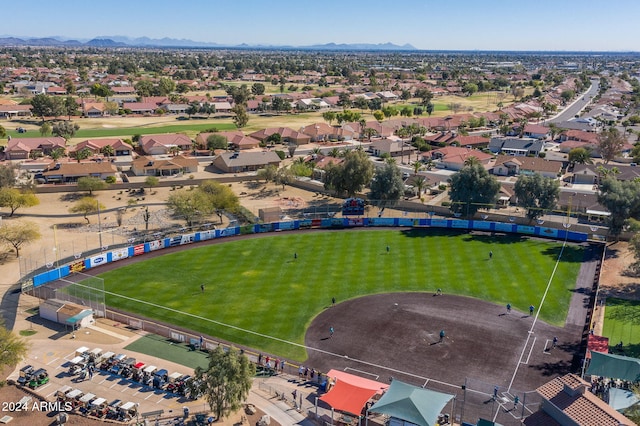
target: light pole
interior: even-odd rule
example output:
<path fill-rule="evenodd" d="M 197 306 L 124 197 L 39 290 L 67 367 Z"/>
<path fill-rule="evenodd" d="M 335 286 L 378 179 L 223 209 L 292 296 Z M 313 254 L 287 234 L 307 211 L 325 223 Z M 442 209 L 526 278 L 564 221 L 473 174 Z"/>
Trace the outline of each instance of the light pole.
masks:
<path fill-rule="evenodd" d="M 102 237 L 101 222 L 101 218 L 100 205 L 99 200 L 96 200 L 97 205 L 98 219 L 99 233 L 98 231 L 99 237 L 99 242 L 100 250 L 102 251 L 103 244 L 102 243 Z"/>

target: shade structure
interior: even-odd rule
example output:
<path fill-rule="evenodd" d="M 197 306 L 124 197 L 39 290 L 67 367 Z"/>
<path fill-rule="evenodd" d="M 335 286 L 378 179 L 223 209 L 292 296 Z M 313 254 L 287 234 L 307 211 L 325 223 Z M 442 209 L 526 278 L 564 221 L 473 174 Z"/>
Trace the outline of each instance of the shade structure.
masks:
<path fill-rule="evenodd" d="M 437 424 L 438 416 L 447 404 L 453 397 L 453 395 L 438 392 L 418 387 L 404 383 L 398 380 L 393 380 L 387 392 L 381 397 L 379 401 L 370 408 L 369 411 L 384 414 L 422 426 L 432 426 Z"/>
<path fill-rule="evenodd" d="M 342 381 L 358 387 L 363 388 L 374 390 L 378 393 L 382 393 L 384 391 L 389 388 L 389 384 L 376 381 L 351 374 L 338 370 L 332 369 L 327 372 L 327 378 L 333 379 L 337 382 Z"/>
<path fill-rule="evenodd" d="M 587 370 L 587 374 L 592 375 L 620 379 L 634 382 L 640 380 L 640 359 L 613 354 L 609 354 L 591 351 L 591 361 Z"/>
<path fill-rule="evenodd" d="M 640 398 L 637 397 L 633 391 L 611 387 L 609 390 L 609 405 L 618 411 L 621 411 L 639 402 L 640 402 Z"/>
<path fill-rule="evenodd" d="M 368 400 L 376 393 L 376 390 L 359 387 L 348 383 L 344 381 L 338 380 L 337 382 L 327 394 L 326 394 L 319 398 L 333 408 L 337 410 L 349 413 L 354 415 L 359 416 Z"/>

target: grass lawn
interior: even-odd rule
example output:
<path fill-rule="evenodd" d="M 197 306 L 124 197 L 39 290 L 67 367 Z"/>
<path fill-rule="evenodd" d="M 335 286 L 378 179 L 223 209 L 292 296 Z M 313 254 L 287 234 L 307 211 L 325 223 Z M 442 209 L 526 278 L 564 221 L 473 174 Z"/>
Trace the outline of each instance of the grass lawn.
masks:
<path fill-rule="evenodd" d="M 150 334 L 141 337 L 134 342 L 126 346 L 124 349 L 149 355 L 157 357 L 161 354 L 161 358 L 178 364 L 187 366 L 194 369 L 199 366 L 205 368 L 208 364 L 207 353 L 202 351 L 192 351 L 187 344 L 180 344 L 172 342 L 171 340 L 161 336 Z M 188 374 L 184 370 L 183 374 Z"/>
<path fill-rule="evenodd" d="M 635 301 L 612 298 L 607 298 L 605 310 L 605 317 L 603 327 L 603 335 L 609 338 L 610 349 L 614 353 L 619 353 L 613 348 L 622 340 L 625 355 L 635 357 L 640 357 L 640 301 Z"/>
<path fill-rule="evenodd" d="M 332 296 L 340 301 L 368 294 L 405 291 L 432 292 L 441 287 L 445 293 L 466 295 L 502 304 L 510 303 L 515 309 L 526 311 L 530 304 L 538 305 L 561 247 L 558 242 L 536 240 L 515 236 L 474 236 L 431 229 L 403 231 L 389 230 L 299 233 L 248 239 L 203 247 L 152 259 L 102 274 L 106 291 L 157 304 L 153 306 L 107 294 L 107 304 L 196 330 L 216 337 L 299 360 L 305 360 L 304 348 L 228 327 L 226 324 L 303 345 L 305 330 L 315 316 L 330 305 Z M 583 255 L 581 247 L 567 246 L 541 313 L 542 320 L 562 326 Z M 185 311 L 200 318 L 186 316 L 175 311 Z M 207 288 L 203 293 L 199 287 L 203 282 Z M 493 250 L 493 258 L 489 261 L 488 252 Z"/>

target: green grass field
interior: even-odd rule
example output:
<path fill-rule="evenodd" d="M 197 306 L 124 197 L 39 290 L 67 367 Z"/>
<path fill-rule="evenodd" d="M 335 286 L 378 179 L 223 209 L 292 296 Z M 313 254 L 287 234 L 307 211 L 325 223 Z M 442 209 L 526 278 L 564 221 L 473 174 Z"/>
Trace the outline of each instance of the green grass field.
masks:
<path fill-rule="evenodd" d="M 612 298 L 607 298 L 605 309 L 605 317 L 603 327 L 603 335 L 609 338 L 609 344 L 611 349 L 621 341 L 623 342 L 623 348 L 626 356 L 640 357 L 640 301 L 635 301 Z"/>
<path fill-rule="evenodd" d="M 530 304 L 538 305 L 561 248 L 561 243 L 523 238 L 519 236 L 474 236 L 431 229 L 406 231 L 372 230 L 283 234 L 217 244 L 159 257 L 102 274 L 106 291 L 159 305 L 153 306 L 107 294 L 108 304 L 244 345 L 302 361 L 307 357 L 303 348 L 215 323 L 207 319 L 301 344 L 307 327 L 315 316 L 330 305 L 332 296 L 340 301 L 368 294 L 411 291 L 433 292 L 438 288 L 449 294 L 467 295 L 501 304 L 511 303 L 514 308 L 525 312 Z M 563 324 L 583 254 L 580 247 L 567 246 L 541 313 L 542 319 L 557 325 Z M 164 309 L 160 306 L 191 313 L 200 319 Z M 203 282 L 207 286 L 203 294 L 199 288 Z M 489 260 L 488 252 L 493 251 L 493 258 Z"/>

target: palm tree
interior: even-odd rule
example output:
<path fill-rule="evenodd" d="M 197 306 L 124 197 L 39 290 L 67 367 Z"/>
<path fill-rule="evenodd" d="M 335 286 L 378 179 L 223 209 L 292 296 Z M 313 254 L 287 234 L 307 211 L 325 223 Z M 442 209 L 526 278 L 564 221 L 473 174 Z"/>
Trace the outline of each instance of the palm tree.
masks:
<path fill-rule="evenodd" d="M 392 165 L 397 163 L 397 162 L 396 158 L 392 157 L 388 156 L 390 157 L 385 158 L 385 163 L 388 164 Z"/>
<path fill-rule="evenodd" d="M 336 147 L 335 147 L 331 149 L 327 155 L 330 157 L 336 158 L 340 157 L 340 150 Z"/>
<path fill-rule="evenodd" d="M 481 164 L 479 159 L 476 157 L 472 155 L 472 156 L 467 157 L 464 162 L 464 167 L 470 167 Z"/>
<path fill-rule="evenodd" d="M 424 165 L 423 163 L 419 161 L 415 161 L 412 165 L 414 171 L 414 175 L 417 175 L 419 171 L 423 169 Z"/>
<path fill-rule="evenodd" d="M 420 200 L 422 192 L 427 185 L 427 179 L 423 176 L 415 176 L 413 179 L 413 186 L 416 188 L 417 192 L 417 196 Z"/>
<path fill-rule="evenodd" d="M 320 148 L 318 147 L 314 147 L 312 151 L 310 152 L 313 154 L 318 155 L 322 155 L 322 152 Z"/>
<path fill-rule="evenodd" d="M 115 149 L 110 145 L 105 145 L 101 150 L 101 152 L 102 154 L 107 156 L 107 158 L 108 158 L 115 154 Z"/>
<path fill-rule="evenodd" d="M 173 156 L 177 156 L 179 154 L 180 150 L 181 149 L 177 146 L 171 146 L 169 150 L 169 154 L 170 152 Z"/>
<path fill-rule="evenodd" d="M 404 164 L 404 154 L 405 138 L 407 138 L 408 137 L 410 133 L 408 128 L 403 126 L 396 130 L 396 135 L 401 138 L 400 143 L 401 141 L 401 163 Z"/>

